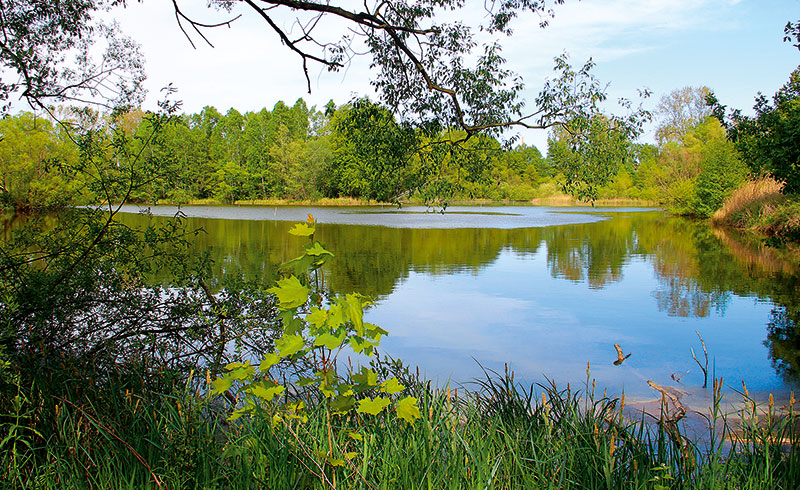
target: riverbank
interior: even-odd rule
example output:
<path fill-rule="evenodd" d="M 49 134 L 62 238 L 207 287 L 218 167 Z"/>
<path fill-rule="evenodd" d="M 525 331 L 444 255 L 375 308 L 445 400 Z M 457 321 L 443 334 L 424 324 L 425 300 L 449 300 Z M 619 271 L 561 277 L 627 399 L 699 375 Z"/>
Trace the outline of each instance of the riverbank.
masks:
<path fill-rule="evenodd" d="M 772 245 L 796 247 L 800 245 L 800 196 L 781 194 L 782 184 L 768 178 L 761 178 L 747 183 L 735 191 L 725 202 L 722 208 L 715 213 L 712 218 L 712 224 L 727 226 L 759 235 L 765 238 L 768 244 Z"/>
<path fill-rule="evenodd" d="M 485 199 L 453 199 L 446 202 L 447 206 L 522 206 L 526 205 L 545 206 L 588 207 L 659 207 L 659 202 L 638 199 L 598 199 L 592 203 L 580 200 L 568 195 L 556 195 L 547 197 L 523 201 L 514 201 L 506 200 L 500 201 Z M 424 201 L 417 199 L 404 200 L 399 202 L 386 202 L 343 197 L 341 198 L 323 198 L 315 200 L 270 199 L 262 200 L 238 200 L 232 203 L 227 203 L 214 199 L 196 199 L 181 203 L 181 206 L 194 206 L 237 205 L 260 206 L 350 206 L 358 207 L 367 206 L 382 206 L 427 205 Z M 177 205 L 180 203 L 162 200 L 157 204 L 170 205 Z M 441 207 L 443 203 L 432 203 L 432 207 Z M 145 206 L 152 203 L 131 203 Z"/>

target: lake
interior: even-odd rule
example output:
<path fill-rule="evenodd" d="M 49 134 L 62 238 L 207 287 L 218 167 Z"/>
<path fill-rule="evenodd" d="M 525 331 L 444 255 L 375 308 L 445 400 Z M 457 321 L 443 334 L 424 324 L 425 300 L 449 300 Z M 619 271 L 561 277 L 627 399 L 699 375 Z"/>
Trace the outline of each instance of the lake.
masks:
<path fill-rule="evenodd" d="M 798 260 L 756 244 L 747 243 L 730 231 L 711 228 L 708 223 L 670 216 L 659 210 L 630 208 L 450 207 L 444 214 L 429 212 L 423 207 L 331 207 L 183 206 L 189 227 L 205 229 L 194 242 L 197 254 L 210 249 L 216 277 L 235 273 L 267 281 L 279 263 L 298 256 L 306 240 L 288 235 L 288 229 L 311 212 L 318 221 L 316 238 L 337 256 L 324 270 L 329 289 L 341 293 L 356 291 L 373 297 L 376 303 L 367 313 L 367 320 L 389 330 L 380 350 L 413 366 L 438 383 L 466 383 L 482 374 L 481 366 L 501 372 L 507 364 L 519 382 L 585 383 L 587 362 L 599 388 L 641 399 L 654 396 L 646 381 L 677 387 L 705 401 L 709 390 L 702 390 L 703 376 L 690 351 L 691 347 L 702 361 L 698 331 L 708 347 L 710 372 L 736 389 L 745 380 L 750 391 L 763 396 L 770 391 L 783 399 L 797 386 L 800 355 Z M 153 218 L 138 215 L 136 206 L 124 206 L 121 220 L 132 225 L 175 214 L 176 208 L 162 205 L 150 208 Z M 615 367 L 615 343 L 632 356 Z"/>

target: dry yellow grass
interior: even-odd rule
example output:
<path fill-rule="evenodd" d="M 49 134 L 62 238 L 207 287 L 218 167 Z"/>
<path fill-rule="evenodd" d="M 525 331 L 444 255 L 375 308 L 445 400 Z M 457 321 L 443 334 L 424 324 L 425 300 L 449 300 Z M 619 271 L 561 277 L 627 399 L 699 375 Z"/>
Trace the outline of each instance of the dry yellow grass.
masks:
<path fill-rule="evenodd" d="M 532 199 L 530 203 L 534 205 L 549 206 L 591 206 L 591 203 L 579 200 L 569 195 L 556 195 L 552 196 Z M 659 206 L 657 202 L 639 199 L 615 198 L 617 199 L 599 199 L 594 202 L 594 206 L 626 206 L 649 207 Z"/>
<path fill-rule="evenodd" d="M 786 197 L 780 193 L 784 184 L 769 177 L 761 177 L 754 180 L 747 181 L 744 185 L 734 191 L 724 203 L 722 208 L 716 211 L 712 217 L 712 222 L 719 224 L 726 224 L 734 226 L 740 226 L 753 221 L 753 218 L 758 218 L 754 214 L 761 216 L 772 213 L 778 205 L 784 201 Z"/>

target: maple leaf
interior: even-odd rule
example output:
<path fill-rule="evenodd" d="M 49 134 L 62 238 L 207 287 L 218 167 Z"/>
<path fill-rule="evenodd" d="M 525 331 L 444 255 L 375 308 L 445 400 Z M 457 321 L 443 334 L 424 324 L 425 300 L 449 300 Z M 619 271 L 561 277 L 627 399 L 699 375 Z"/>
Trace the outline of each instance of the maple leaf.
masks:
<path fill-rule="evenodd" d="M 371 399 L 367 398 L 359 400 L 359 404 L 357 412 L 362 413 L 374 415 L 378 414 L 386 408 L 390 403 L 390 399 L 383 397 L 376 397 L 375 399 Z"/>

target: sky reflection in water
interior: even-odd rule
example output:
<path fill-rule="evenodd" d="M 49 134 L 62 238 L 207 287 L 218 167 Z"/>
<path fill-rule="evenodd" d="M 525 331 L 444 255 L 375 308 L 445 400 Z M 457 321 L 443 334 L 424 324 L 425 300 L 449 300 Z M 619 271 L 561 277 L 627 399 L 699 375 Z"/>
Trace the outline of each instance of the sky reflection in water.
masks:
<path fill-rule="evenodd" d="M 266 280 L 279 263 L 298 255 L 304 242 L 286 234 L 292 222 L 304 220 L 310 211 L 321 222 L 316 237 L 337 255 L 326 271 L 329 286 L 336 292 L 358 291 L 378 299 L 366 318 L 391 332 L 382 343 L 382 350 L 413 365 L 438 382 L 468 382 L 482 373 L 479 364 L 501 372 L 506 362 L 520 381 L 583 384 L 587 361 L 599 387 L 640 397 L 653 396 L 645 380 L 676 386 L 669 374 L 684 375 L 683 388 L 692 391 L 702 385 L 702 375 L 689 350 L 701 351 L 695 330 L 699 331 L 709 347 L 710 367 L 732 387 L 744 379 L 751 391 L 785 393 L 796 385 L 798 335 L 796 325 L 800 290 L 795 259 L 787 261 L 772 251 L 742 243 L 723 230 L 713 230 L 705 223 L 667 216 L 663 212 L 628 209 L 576 209 L 529 207 L 451 208 L 444 215 L 421 212 L 420 208 L 186 207 L 189 225 L 206 229 L 195 244 L 199 253 L 211 246 L 217 274 L 241 274 Z M 633 355 L 620 366 L 613 366 L 615 342 Z M 172 215 L 176 208 L 156 207 L 153 214 Z M 133 223 L 147 218 L 128 214 L 122 218 Z"/>

